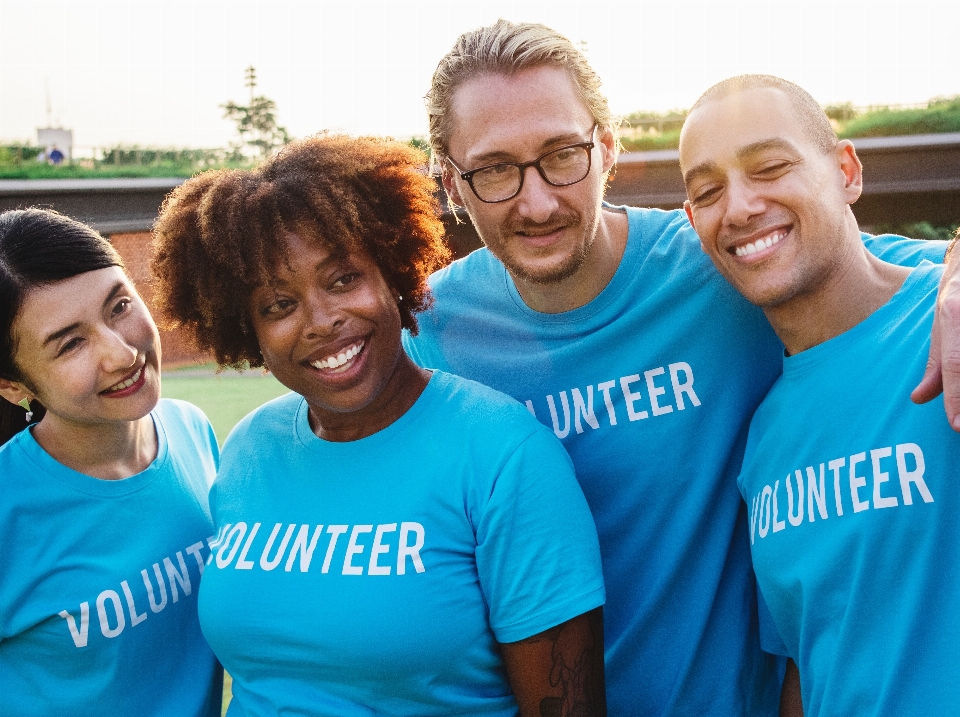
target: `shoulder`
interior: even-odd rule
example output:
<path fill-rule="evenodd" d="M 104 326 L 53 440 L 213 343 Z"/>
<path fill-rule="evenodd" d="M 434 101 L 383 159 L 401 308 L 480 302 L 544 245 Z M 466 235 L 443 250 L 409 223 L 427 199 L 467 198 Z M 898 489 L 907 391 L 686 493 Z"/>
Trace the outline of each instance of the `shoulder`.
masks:
<path fill-rule="evenodd" d="M 295 416 L 304 399 L 299 394 L 291 392 L 270 401 L 257 408 L 239 421 L 224 441 L 224 457 L 244 451 L 254 443 L 275 436 L 281 437 L 293 434 Z"/>
<path fill-rule="evenodd" d="M 434 296 L 444 302 L 456 300 L 460 303 L 471 300 L 472 296 L 489 296 L 497 281 L 504 283 L 506 270 L 502 263 L 487 249 L 483 247 L 437 271 L 428 279 Z"/>
<path fill-rule="evenodd" d="M 948 242 L 936 240 L 924 240 L 912 239 L 898 235 L 890 234 L 873 235 L 865 233 L 860 233 L 865 246 L 872 254 L 885 261 L 903 266 L 915 266 L 925 260 L 936 263 L 942 263 Z"/>
<path fill-rule="evenodd" d="M 175 399 L 160 399 L 154 410 L 154 415 L 170 436 L 188 434 L 195 443 L 203 444 L 216 443 L 211 423 L 203 411 L 198 407 L 186 401 Z"/>
<path fill-rule="evenodd" d="M 496 432 L 502 432 L 509 427 L 521 432 L 524 438 L 543 427 L 530 413 L 528 409 L 512 397 L 480 383 L 441 371 L 436 371 L 432 381 L 439 396 L 443 414 L 453 421 L 476 424 L 487 427 Z"/>
<path fill-rule="evenodd" d="M 527 407 L 513 398 L 487 386 L 449 373 L 436 371 L 430 386 L 435 390 L 431 414 L 427 421 L 436 432 L 444 434 L 449 442 L 468 452 L 472 450 L 471 446 L 480 447 L 480 454 L 498 463 L 505 459 L 533 437 L 543 437 L 563 452 L 563 447 L 553 433 L 533 417 Z"/>

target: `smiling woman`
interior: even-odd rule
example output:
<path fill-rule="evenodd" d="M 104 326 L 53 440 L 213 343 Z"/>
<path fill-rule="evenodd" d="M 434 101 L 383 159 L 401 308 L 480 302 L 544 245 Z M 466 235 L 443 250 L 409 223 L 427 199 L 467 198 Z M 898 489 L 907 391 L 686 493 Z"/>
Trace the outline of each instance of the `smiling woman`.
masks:
<path fill-rule="evenodd" d="M 292 144 L 256 172 L 214 172 L 198 176 L 173 193 L 156 224 L 156 297 L 172 321 L 193 334 L 201 348 L 212 350 L 221 365 L 264 365 L 293 392 L 260 408 L 241 422 L 225 442 L 223 465 L 210 496 L 217 536 L 201 592 L 201 623 L 206 636 L 234 681 L 230 714 L 403 715 L 604 715 L 601 607 L 604 595 L 595 528 L 563 447 L 521 404 L 476 383 L 417 367 L 402 349 L 401 332 L 417 330 L 415 315 L 430 303 L 427 277 L 448 259 L 432 180 L 423 173 L 424 156 L 402 144 L 382 140 L 321 137 Z"/>
<path fill-rule="evenodd" d="M 0 713 L 22 715 L 142 715 L 177 714 L 211 717 L 219 713 L 220 670 L 197 625 L 196 592 L 211 528 L 206 496 L 219 458 L 215 438 L 203 414 L 189 404 L 160 400 L 160 349 L 156 326 L 111 245 L 90 228 L 52 212 L 30 209 L 0 213 L 0 397 L 0 544 L 0 685 Z"/>

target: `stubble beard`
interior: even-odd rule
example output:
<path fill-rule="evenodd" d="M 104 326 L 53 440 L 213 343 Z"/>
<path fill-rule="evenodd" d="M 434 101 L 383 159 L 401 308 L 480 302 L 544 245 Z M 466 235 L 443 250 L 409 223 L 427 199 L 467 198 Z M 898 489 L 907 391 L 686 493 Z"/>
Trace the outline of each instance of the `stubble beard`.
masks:
<path fill-rule="evenodd" d="M 481 234 L 482 241 L 504 265 L 515 282 L 519 282 L 541 286 L 559 283 L 576 274 L 585 264 L 595 241 L 599 214 L 596 221 L 586 223 L 579 214 L 571 213 L 558 218 L 567 231 L 573 230 L 581 233 L 580 237 L 569 253 L 558 262 L 542 267 L 537 267 L 531 262 L 526 262 L 510 250 L 510 238 L 518 229 L 522 231 L 526 226 L 506 225 L 498 229 L 495 243 L 488 242 Z M 557 217 L 551 217 L 551 221 L 557 222 Z"/>

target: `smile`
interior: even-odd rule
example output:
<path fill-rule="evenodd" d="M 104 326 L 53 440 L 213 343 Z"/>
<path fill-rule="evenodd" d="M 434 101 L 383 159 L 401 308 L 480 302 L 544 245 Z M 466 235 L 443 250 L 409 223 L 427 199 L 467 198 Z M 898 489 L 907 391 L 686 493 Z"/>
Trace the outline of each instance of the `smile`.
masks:
<path fill-rule="evenodd" d="M 757 253 L 778 243 L 788 234 L 787 230 L 779 230 L 771 234 L 754 242 L 749 243 L 736 247 L 734 252 L 738 257 L 742 257 Z"/>
<path fill-rule="evenodd" d="M 116 393 L 128 388 L 138 382 L 142 377 L 145 367 L 141 366 L 135 373 L 126 379 L 119 382 L 100 392 L 103 394 L 109 394 Z"/>
<path fill-rule="evenodd" d="M 365 341 L 360 341 L 335 355 L 331 355 L 316 361 L 309 362 L 313 367 L 320 370 L 331 370 L 339 372 L 346 370 L 356 356 L 360 354 L 365 345 Z"/>

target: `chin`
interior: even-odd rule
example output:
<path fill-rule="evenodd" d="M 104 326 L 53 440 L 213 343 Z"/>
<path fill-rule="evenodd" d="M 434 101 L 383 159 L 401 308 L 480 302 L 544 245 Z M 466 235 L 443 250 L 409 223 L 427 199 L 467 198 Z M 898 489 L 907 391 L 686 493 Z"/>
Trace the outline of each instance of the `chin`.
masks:
<path fill-rule="evenodd" d="M 547 285 L 561 282 L 577 273 L 586 261 L 589 248 L 581 246 L 574 252 L 559 260 L 548 263 L 533 261 L 525 262 L 521 259 L 510 256 L 499 257 L 513 278 L 527 283 L 539 285 Z"/>

